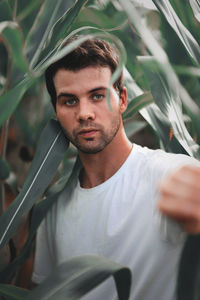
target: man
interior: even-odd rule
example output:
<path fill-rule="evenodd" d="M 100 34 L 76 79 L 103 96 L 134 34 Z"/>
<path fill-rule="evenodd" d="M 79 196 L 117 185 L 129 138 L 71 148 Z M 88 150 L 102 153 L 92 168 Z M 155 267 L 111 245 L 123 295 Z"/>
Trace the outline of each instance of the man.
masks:
<path fill-rule="evenodd" d="M 34 283 L 39 283 L 52 272 L 55 265 L 75 256 L 94 254 L 103 256 L 129 267 L 133 274 L 133 281 L 130 299 L 139 300 L 168 300 L 174 298 L 177 270 L 177 266 L 185 235 L 179 224 L 161 215 L 157 208 L 159 194 L 158 189 L 158 182 L 174 170 L 184 165 L 190 164 L 194 165 L 198 162 L 184 155 L 168 154 L 160 150 L 151 150 L 131 143 L 125 135 L 122 119 L 122 114 L 127 108 L 127 93 L 122 80 L 122 74 L 109 90 L 111 110 L 107 103 L 106 94 L 112 74 L 118 65 L 118 51 L 106 41 L 91 39 L 83 43 L 68 55 L 48 68 L 46 72 L 46 82 L 57 117 L 68 139 L 77 147 L 82 166 L 72 188 L 65 189 L 60 197 L 48 214 L 39 231 L 37 238 L 37 247 L 33 279 Z M 87 295 L 84 299 L 118 299 L 112 278 Z"/>

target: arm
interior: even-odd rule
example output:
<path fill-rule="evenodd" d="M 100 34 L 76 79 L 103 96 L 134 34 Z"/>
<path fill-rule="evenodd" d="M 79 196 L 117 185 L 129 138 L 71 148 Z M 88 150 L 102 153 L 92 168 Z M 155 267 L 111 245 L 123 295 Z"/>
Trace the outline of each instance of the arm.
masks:
<path fill-rule="evenodd" d="M 160 211 L 175 220 L 179 222 L 183 227 L 186 232 L 193 234 L 200 233 L 200 168 L 192 166 L 185 166 L 180 169 L 171 175 L 167 178 L 161 183 L 160 188 L 161 197 L 158 203 L 158 207 Z"/>

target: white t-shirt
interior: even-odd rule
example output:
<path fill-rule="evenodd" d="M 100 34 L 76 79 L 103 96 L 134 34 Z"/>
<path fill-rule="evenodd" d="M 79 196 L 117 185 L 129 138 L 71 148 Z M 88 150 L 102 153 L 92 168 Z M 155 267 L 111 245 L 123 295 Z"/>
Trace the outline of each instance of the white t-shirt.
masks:
<path fill-rule="evenodd" d="M 132 151 L 125 162 L 113 176 L 103 183 L 93 188 L 87 189 L 81 188 L 78 179 L 74 189 L 65 189 L 47 216 L 46 220 L 40 227 L 37 237 L 37 247 L 34 271 L 32 279 L 35 283 L 39 283 L 52 272 L 55 265 L 76 256 L 92 254 L 103 256 L 130 268 L 132 272 L 132 286 L 130 300 L 174 300 L 174 294 L 177 272 L 177 265 L 185 236 L 178 224 L 160 215 L 156 208 L 158 197 L 157 183 L 172 170 L 186 164 L 198 164 L 196 161 L 187 156 L 179 154 L 170 154 L 160 150 L 152 150 L 134 144 Z M 117 299 L 117 293 L 112 277 L 86 295 L 83 299 L 92 300 L 112 300 Z"/>

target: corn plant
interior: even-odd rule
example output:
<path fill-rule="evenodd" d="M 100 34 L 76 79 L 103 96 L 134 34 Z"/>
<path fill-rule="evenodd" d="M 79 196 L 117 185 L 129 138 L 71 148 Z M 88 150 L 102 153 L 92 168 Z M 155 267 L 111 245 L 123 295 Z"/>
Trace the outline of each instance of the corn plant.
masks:
<path fill-rule="evenodd" d="M 83 257 L 66 262 L 59 266 L 52 275 L 33 291 L 24 290 L 14 285 L 8 285 L 31 253 L 31 246 L 38 227 L 48 211 L 66 184 L 73 184 L 74 177 L 79 168 L 79 160 L 74 164 L 75 152 L 68 144 L 57 121 L 51 119 L 54 114 L 43 86 L 43 72 L 50 64 L 67 54 L 81 42 L 90 37 L 102 37 L 110 40 L 120 49 L 121 57 L 119 67 L 113 75 L 113 83 L 124 65 L 125 81 L 128 91 L 129 102 L 127 110 L 123 116 L 126 131 L 129 137 L 134 139 L 134 134 L 148 125 L 152 127 L 160 147 L 170 152 L 181 153 L 200 158 L 200 146 L 199 96 L 200 92 L 199 77 L 200 49 L 199 45 L 200 33 L 199 16 L 200 10 L 198 1 L 166 0 L 154 0 L 148 5 L 139 5 L 139 1 L 121 0 L 99 1 L 88 1 L 84 0 L 70 1 L 59 0 L 55 3 L 51 0 L 38 0 L 22 1 L 0 0 L 0 53 L 3 58 L 0 62 L 0 106 L 1 146 L 0 167 L 1 190 L 0 211 L 0 241 L 1 253 L 8 253 L 10 244 L 23 217 L 31 211 L 31 222 L 27 239 L 17 256 L 9 263 L 1 261 L 0 280 L 1 278 L 0 293 L 5 299 L 56 299 L 78 299 L 110 276 L 114 276 L 119 299 L 128 299 L 130 290 L 131 276 L 129 269 L 100 257 Z M 178 299 L 199 299 L 198 282 L 199 236 L 187 239 L 181 260 L 177 282 L 177 291 Z M 21 189 L 18 191 L 18 182 L 10 180 L 17 177 L 7 157 L 9 131 L 14 120 L 20 129 L 21 136 L 29 152 L 22 155 L 28 157 L 31 151 L 35 154 Z M 6 210 L 5 203 L 7 187 L 15 191 L 16 197 Z M 26 108 L 30 103 L 30 95 L 34 95 L 34 109 L 30 117 L 34 122 L 29 122 L 26 117 Z M 63 47 L 65 40 L 74 34 L 80 34 L 81 39 L 70 45 Z M 192 274 L 192 281 L 188 281 L 187 273 Z M 39 120 L 37 118 L 39 110 L 43 110 Z M 42 128 L 43 130 L 38 142 L 38 136 Z M 194 253 L 192 263 L 188 263 Z M 53 179 L 54 184 L 49 187 Z"/>

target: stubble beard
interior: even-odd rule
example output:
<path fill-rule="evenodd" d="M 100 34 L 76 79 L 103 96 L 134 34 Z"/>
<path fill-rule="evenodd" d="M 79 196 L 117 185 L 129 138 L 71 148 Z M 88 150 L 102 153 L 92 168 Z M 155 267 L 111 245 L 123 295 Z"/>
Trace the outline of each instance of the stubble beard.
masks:
<path fill-rule="evenodd" d="M 73 130 L 72 134 L 70 133 L 61 125 L 63 129 L 65 135 L 76 148 L 80 151 L 86 154 L 95 154 L 103 150 L 107 145 L 111 143 L 111 142 L 119 131 L 121 121 L 120 116 L 119 114 L 112 122 L 110 128 L 106 132 L 102 126 L 86 122 L 83 124 L 81 124 L 79 128 L 75 130 Z M 85 140 L 81 142 L 81 139 L 78 133 L 82 128 L 90 128 L 88 127 L 96 128 L 98 131 L 98 135 L 99 135 L 97 144 L 94 140 L 98 139 L 96 138 L 98 137 L 85 138 Z"/>

